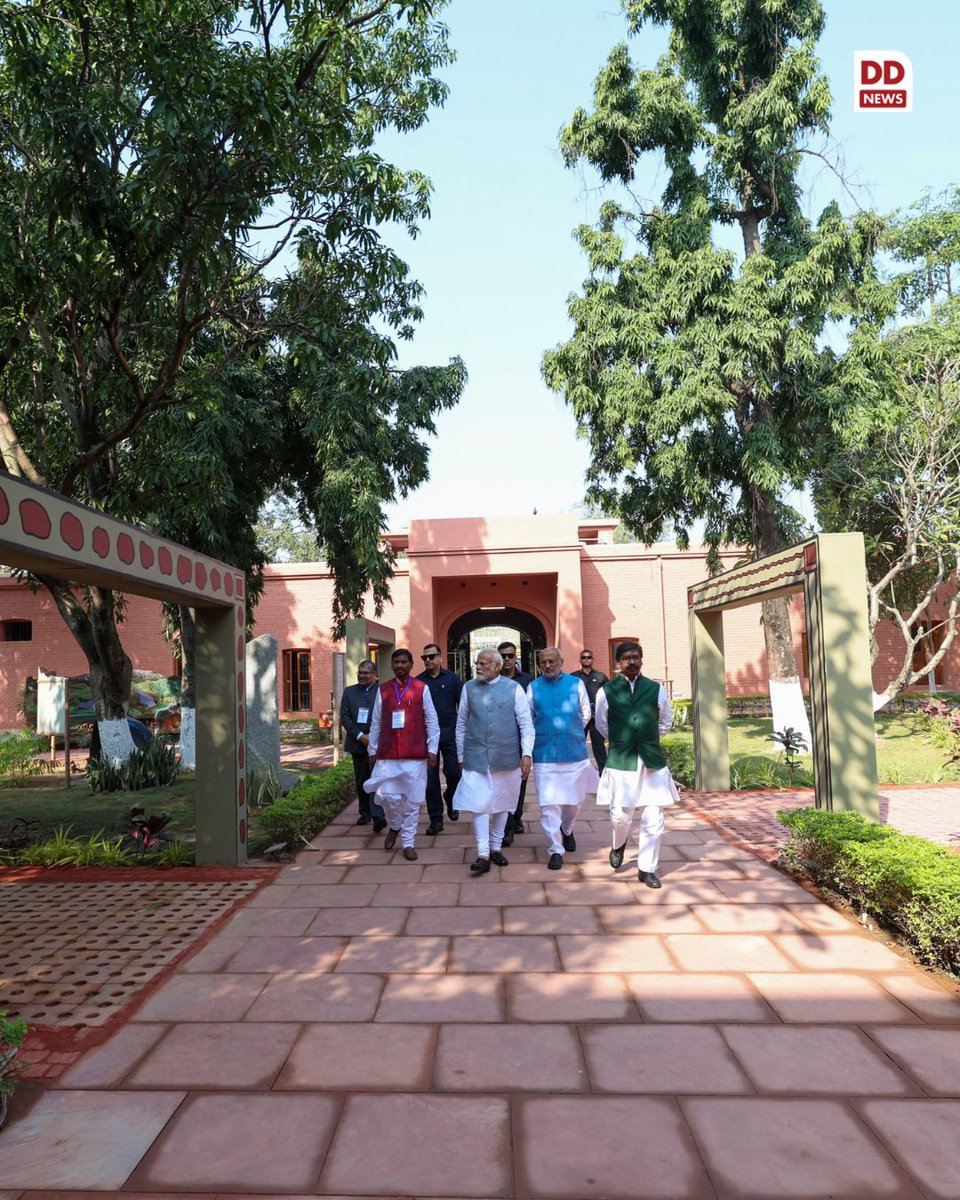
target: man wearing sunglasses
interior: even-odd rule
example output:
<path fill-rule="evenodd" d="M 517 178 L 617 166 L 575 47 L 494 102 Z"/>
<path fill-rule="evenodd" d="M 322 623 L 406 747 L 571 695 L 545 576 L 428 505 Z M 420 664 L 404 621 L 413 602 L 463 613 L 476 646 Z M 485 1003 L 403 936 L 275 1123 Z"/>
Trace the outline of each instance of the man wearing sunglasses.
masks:
<path fill-rule="evenodd" d="M 429 837 L 438 834 L 444 829 L 444 806 L 451 822 L 459 820 L 459 811 L 453 807 L 453 799 L 461 774 L 457 756 L 456 739 L 457 712 L 463 683 L 456 673 L 442 666 L 440 647 L 434 642 L 424 646 L 421 658 L 425 669 L 416 678 L 425 684 L 430 693 L 440 726 L 440 740 L 436 763 L 428 772 L 426 799 L 429 822 L 426 832 Z M 441 755 L 442 759 L 445 787 L 441 795 L 440 772 Z"/>
<path fill-rule="evenodd" d="M 598 772 L 602 775 L 607 756 L 606 744 L 603 737 L 596 728 L 595 719 L 596 698 L 601 687 L 610 681 L 602 671 L 594 669 L 594 657 L 590 649 L 584 649 L 579 655 L 580 670 L 571 674 L 583 682 L 589 698 L 591 709 L 591 719 L 586 731 L 589 737 Z"/>
<path fill-rule="evenodd" d="M 526 692 L 533 680 L 533 676 L 523 671 L 519 664 L 517 645 L 509 641 L 504 641 L 498 645 L 497 650 L 503 661 L 502 677 L 511 680 L 516 683 Z M 502 845 L 511 846 L 515 833 L 525 833 L 525 827 L 522 819 L 527 781 L 525 777 L 520 784 L 518 798 L 515 810 L 508 817 Z"/>

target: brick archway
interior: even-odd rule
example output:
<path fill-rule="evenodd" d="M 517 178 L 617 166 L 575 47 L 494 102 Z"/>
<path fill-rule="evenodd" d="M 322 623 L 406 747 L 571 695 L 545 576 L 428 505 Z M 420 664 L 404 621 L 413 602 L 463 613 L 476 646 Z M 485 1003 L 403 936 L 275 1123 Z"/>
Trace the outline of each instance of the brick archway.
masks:
<path fill-rule="evenodd" d="M 12 476 L 0 477 L 0 557 L 6 565 L 55 576 L 71 583 L 94 585 L 192 607 L 196 616 L 197 759 L 196 788 L 197 864 L 240 865 L 246 858 L 247 822 L 245 766 L 245 579 L 236 568 L 112 518 Z"/>
<path fill-rule="evenodd" d="M 532 673 L 536 652 L 547 645 L 548 636 L 543 621 L 533 613 L 519 608 L 507 606 L 495 612 L 478 608 L 471 609 L 461 614 L 450 623 L 446 636 L 447 661 L 454 661 L 452 655 L 460 647 L 463 640 L 475 630 L 493 624 L 519 630 L 521 637 L 524 669 Z"/>

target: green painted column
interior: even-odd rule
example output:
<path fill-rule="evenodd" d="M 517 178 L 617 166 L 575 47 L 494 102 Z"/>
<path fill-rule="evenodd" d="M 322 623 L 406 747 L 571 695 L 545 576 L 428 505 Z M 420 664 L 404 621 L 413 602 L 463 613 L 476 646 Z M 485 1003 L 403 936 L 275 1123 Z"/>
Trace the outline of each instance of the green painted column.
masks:
<path fill-rule="evenodd" d="M 730 788 L 729 757 L 725 671 L 723 645 L 723 617 L 721 611 L 698 613 L 690 609 L 691 674 L 693 703 L 692 709 L 696 766 L 696 788 L 703 791 L 724 791 Z"/>
<path fill-rule="evenodd" d="M 344 627 L 345 659 L 345 672 L 344 676 L 347 686 L 357 683 L 357 671 L 360 663 L 368 657 L 368 645 L 367 622 L 362 618 L 355 618 L 346 620 Z"/>
<path fill-rule="evenodd" d="M 875 726 L 872 703 L 872 675 L 866 597 L 865 549 L 861 533 L 819 535 L 815 553 L 809 552 L 804 584 L 808 626 L 815 794 L 817 806 L 832 810 L 852 810 L 879 821 Z"/>
<path fill-rule="evenodd" d="M 235 607 L 196 609 L 196 684 L 197 704 L 196 727 L 196 855 L 198 865 L 242 865 L 246 858 L 247 823 L 244 738 L 245 670 L 244 608 L 241 603 Z"/>

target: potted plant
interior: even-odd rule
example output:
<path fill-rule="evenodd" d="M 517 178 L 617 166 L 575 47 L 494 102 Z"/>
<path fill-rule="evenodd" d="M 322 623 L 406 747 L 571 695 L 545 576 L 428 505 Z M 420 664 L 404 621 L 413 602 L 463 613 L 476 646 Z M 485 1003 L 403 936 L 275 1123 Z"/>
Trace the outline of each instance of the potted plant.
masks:
<path fill-rule="evenodd" d="M 15 1058 L 27 1032 L 26 1022 L 18 1018 L 9 1018 L 5 1010 L 0 1010 L 0 1129 L 5 1123 L 10 1095 L 15 1087 Z"/>

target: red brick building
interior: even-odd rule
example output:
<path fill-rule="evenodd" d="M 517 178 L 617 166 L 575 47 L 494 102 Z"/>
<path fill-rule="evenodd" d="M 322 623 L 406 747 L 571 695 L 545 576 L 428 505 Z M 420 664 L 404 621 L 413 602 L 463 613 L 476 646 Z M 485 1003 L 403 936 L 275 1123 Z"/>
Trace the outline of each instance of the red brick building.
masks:
<path fill-rule="evenodd" d="M 473 630 L 492 626 L 517 630 L 528 665 L 537 647 L 559 644 L 569 669 L 576 669 L 579 650 L 592 648 L 597 668 L 611 674 L 613 645 L 627 637 L 639 640 L 645 651 L 645 674 L 670 682 L 675 698 L 690 695 L 686 588 L 707 577 L 706 550 L 677 551 L 671 543 L 650 547 L 612 543 L 615 522 L 566 515 L 549 517 L 448 519 L 412 522 L 408 532 L 387 535 L 399 557 L 390 604 L 378 621 L 396 630 L 397 644 L 409 646 L 417 655 L 425 642 L 438 641 L 452 665 L 462 661 Z M 315 714 L 331 705 L 332 653 L 343 646 L 330 638 L 333 580 L 323 563 L 269 566 L 254 632 L 275 634 L 281 650 L 279 703 L 282 715 Z M 0 579 L 0 729 L 16 728 L 19 697 L 27 677 L 36 675 L 38 667 L 59 674 L 85 673 L 86 661 L 49 598 L 5 577 Z M 756 695 L 768 690 L 759 604 L 724 614 L 728 695 Z M 129 597 L 120 635 L 135 667 L 173 673 L 172 649 L 161 637 L 160 605 L 145 598 Z M 873 682 L 879 691 L 891 676 L 900 638 L 892 628 L 881 628 Z M 960 646 L 954 646 L 937 675 L 939 686 L 960 689 Z M 796 597 L 791 608 L 798 662 L 805 663 L 806 637 L 802 599 Z M 730 567 L 743 556 L 733 550 L 721 557 Z"/>

